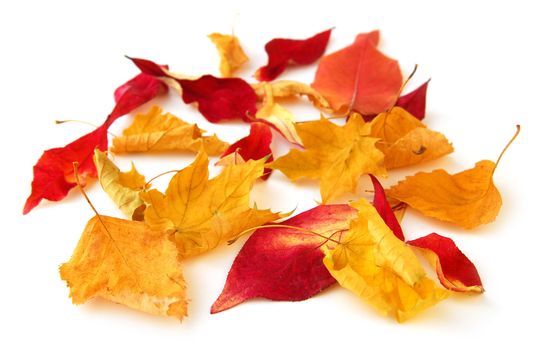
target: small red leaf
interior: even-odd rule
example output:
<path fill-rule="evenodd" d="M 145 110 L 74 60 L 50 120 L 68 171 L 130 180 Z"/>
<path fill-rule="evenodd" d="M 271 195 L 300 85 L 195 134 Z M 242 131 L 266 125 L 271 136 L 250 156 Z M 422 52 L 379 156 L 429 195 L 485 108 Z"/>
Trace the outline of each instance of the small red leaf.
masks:
<path fill-rule="evenodd" d="M 268 156 L 267 162 L 271 162 L 273 159 L 272 151 L 270 147 L 272 139 L 272 134 L 269 126 L 264 123 L 258 122 L 253 122 L 250 126 L 250 131 L 249 135 L 239 140 L 233 144 L 222 154 L 221 158 L 234 152 L 237 151 L 243 160 L 247 161 L 251 159 L 258 160 Z M 264 173 L 263 180 L 267 180 L 273 170 L 265 168 Z"/>
<path fill-rule="evenodd" d="M 268 56 L 268 61 L 267 65 L 260 68 L 256 71 L 255 76 L 259 81 L 271 81 L 278 77 L 286 68 L 290 62 L 300 65 L 304 65 L 313 63 L 324 53 L 330 37 L 332 29 L 330 29 L 317 34 L 307 39 L 301 40 L 276 38 L 270 41 L 264 46 Z"/>
<path fill-rule="evenodd" d="M 403 108 L 415 117 L 420 120 L 424 119 L 425 115 L 426 107 L 426 97 L 429 80 L 423 84 L 413 91 L 405 95 L 400 97 L 395 105 Z"/>
<path fill-rule="evenodd" d="M 374 188 L 374 206 L 381 217 L 385 222 L 385 223 L 392 231 L 396 237 L 403 241 L 406 241 L 401 227 L 393 211 L 391 206 L 387 200 L 384 190 L 382 186 L 375 176 L 369 174 Z"/>
<path fill-rule="evenodd" d="M 127 82 L 116 89 L 114 93 L 114 98 L 116 102 L 116 105 L 111 115 L 116 118 L 128 113 L 161 94 L 167 93 L 168 89 L 167 85 L 159 80 L 148 74 L 140 73 L 132 79 Z"/>
<path fill-rule="evenodd" d="M 266 228 L 257 230 L 248 240 L 238 254 L 230 270 L 223 291 L 211 308 L 211 313 L 216 313 L 230 308 L 250 299 L 259 297 L 273 300 L 290 301 L 296 301 L 308 299 L 336 282 L 322 263 L 324 255 L 321 249 L 326 239 L 310 233 L 299 230 L 287 228 Z M 282 222 L 281 224 L 314 231 L 329 236 L 346 230 L 350 227 L 348 220 L 356 214 L 356 210 L 347 205 L 321 205 Z"/>
<path fill-rule="evenodd" d="M 452 239 L 433 233 L 432 233 L 421 238 L 413 240 L 407 242 L 408 244 L 428 251 L 434 254 L 436 271 L 441 284 L 450 290 L 461 292 L 467 292 L 471 291 L 480 293 L 484 291 L 480 277 L 473 263 L 461 252 Z"/>

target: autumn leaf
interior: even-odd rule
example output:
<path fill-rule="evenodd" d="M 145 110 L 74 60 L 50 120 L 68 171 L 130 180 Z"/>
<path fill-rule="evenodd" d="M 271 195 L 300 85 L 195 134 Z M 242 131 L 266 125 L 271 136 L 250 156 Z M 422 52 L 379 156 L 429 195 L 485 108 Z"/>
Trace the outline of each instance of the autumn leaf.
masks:
<path fill-rule="evenodd" d="M 142 72 L 161 79 L 182 93 L 182 98 L 185 103 L 189 104 L 194 102 L 198 102 L 198 110 L 208 121 L 216 123 L 224 120 L 235 119 L 241 119 L 248 122 L 253 119 L 257 111 L 256 104 L 256 94 L 250 85 L 242 79 L 238 78 L 219 78 L 209 75 L 205 75 L 195 79 L 188 79 L 173 73 L 153 62 L 148 60 L 136 58 L 130 58 L 133 62 Z"/>
<path fill-rule="evenodd" d="M 273 159 L 272 151 L 270 147 L 272 139 L 272 134 L 268 125 L 260 122 L 255 122 L 250 124 L 250 131 L 249 135 L 239 140 L 230 146 L 222 153 L 221 158 L 222 158 L 237 151 L 240 156 L 242 161 L 266 159 L 267 162 L 271 162 Z M 264 169 L 264 174 L 261 178 L 266 181 L 273 169 Z"/>
<path fill-rule="evenodd" d="M 228 275 L 224 289 L 211 308 L 211 313 L 221 312 L 252 298 L 264 298 L 272 300 L 298 301 L 308 299 L 336 282 L 322 263 L 324 255 L 321 248 L 332 237 L 338 237 L 349 228 L 349 219 L 356 214 L 356 210 L 346 205 L 321 205 L 271 227 L 258 229 L 246 242 L 236 257 Z"/>
<path fill-rule="evenodd" d="M 243 164 L 232 165 L 225 167 L 221 174 L 208 181 L 208 159 L 206 154 L 202 149 L 191 165 L 180 171 L 173 177 L 165 193 L 153 190 L 141 194 L 142 199 L 146 202 L 145 221 L 150 227 L 171 233 L 175 241 L 181 258 L 197 255 L 214 248 L 220 243 L 233 239 L 243 231 L 283 217 L 268 210 L 258 210 L 249 206 L 249 195 L 255 180 L 263 175 L 264 160 L 251 160 Z"/>
<path fill-rule="evenodd" d="M 371 121 L 371 132 L 370 136 L 381 139 L 377 146 L 385 155 L 385 165 L 387 169 L 391 169 L 413 165 L 433 160 L 453 152 L 453 147 L 443 134 L 430 130 L 416 118 L 405 110 L 399 107 L 395 107 L 386 112 L 380 113 L 376 118 Z"/>
<path fill-rule="evenodd" d="M 386 197 L 384 189 L 378 179 L 374 176 L 370 174 L 370 178 L 372 182 L 374 190 L 374 196 L 373 205 L 382 219 L 396 237 L 402 241 L 406 241 L 401 227 L 399 221 L 398 221 L 394 212 Z"/>
<path fill-rule="evenodd" d="M 276 78 L 285 70 L 289 63 L 293 63 L 297 65 L 304 65 L 313 63 L 323 54 L 329 41 L 332 29 L 330 29 L 317 34 L 307 39 L 302 40 L 277 38 L 270 41 L 264 46 L 268 56 L 268 64 L 258 69 L 255 74 L 256 79 L 263 81 L 270 81 Z"/>
<path fill-rule="evenodd" d="M 96 149 L 94 156 L 94 161 L 98 172 L 98 176 L 101 186 L 122 212 L 127 215 L 130 219 L 139 220 L 143 220 L 143 214 L 140 218 L 140 214 L 145 207 L 144 203 L 140 197 L 140 192 L 146 188 L 146 182 L 144 176 L 138 173 L 133 164 L 130 172 L 121 172 L 117 166 L 108 158 L 106 154 Z"/>
<path fill-rule="evenodd" d="M 332 112 L 329 102 L 317 91 L 309 85 L 300 82 L 288 80 L 278 80 L 280 81 L 268 82 L 263 82 L 252 85 L 259 101 L 266 100 L 268 95 L 267 89 L 269 89 L 271 95 L 274 99 L 295 97 L 300 96 L 306 96 L 316 107 L 327 111 Z"/>
<path fill-rule="evenodd" d="M 411 115 L 420 120 L 424 119 L 426 110 L 426 95 L 428 86 L 430 79 L 413 91 L 403 96 L 399 97 L 395 105 L 404 109 L 410 113 Z"/>
<path fill-rule="evenodd" d="M 323 57 L 320 61 L 312 87 L 318 91 L 328 100 L 335 111 L 344 111 L 349 110 L 358 112 L 364 115 L 375 115 L 385 111 L 394 105 L 398 98 L 400 89 L 402 85 L 402 76 L 398 62 L 382 54 L 376 47 L 379 40 L 379 30 L 370 33 L 358 35 L 354 43 L 343 49 Z"/>
<path fill-rule="evenodd" d="M 332 249 L 324 247 L 325 256 L 324 263 L 331 274 L 341 285 L 363 299 L 377 309 L 381 314 L 394 316 L 400 323 L 412 317 L 421 311 L 434 305 L 447 296 L 447 292 L 439 288 L 426 275 L 413 251 L 397 238 L 385 224 L 374 207 L 363 198 L 351 205 L 359 211 L 358 217 L 351 221 L 350 228 L 339 245 Z"/>
<path fill-rule="evenodd" d="M 70 260 L 60 267 L 61 278 L 66 281 L 70 289 L 70 296 L 74 304 L 81 304 L 95 297 L 100 297 L 139 310 L 156 315 L 173 316 L 182 319 L 187 313 L 186 285 L 182 273 L 175 246 L 162 232 L 150 229 L 145 223 L 125 220 L 104 216 L 96 216 L 89 221 Z"/>
<path fill-rule="evenodd" d="M 163 114 L 161 108 L 157 106 L 153 106 L 146 114 L 140 113 L 136 115 L 131 126 L 124 130 L 122 136 L 114 138 L 112 150 L 115 153 L 159 151 L 183 151 L 198 152 L 202 146 L 209 155 L 220 155 L 229 145 L 221 140 L 215 135 L 209 136 L 202 135 L 205 131 L 201 129 L 195 124 L 189 124 L 169 113 Z"/>
<path fill-rule="evenodd" d="M 484 291 L 480 277 L 474 264 L 461 252 L 452 239 L 439 235 L 435 232 L 428 235 L 414 240 L 406 242 L 410 245 L 419 248 L 426 256 L 431 265 L 434 267 L 441 283 L 447 289 L 458 292 L 474 292 L 481 293 Z"/>
<path fill-rule="evenodd" d="M 216 46 L 220 56 L 220 72 L 222 77 L 231 77 L 235 71 L 248 61 L 248 58 L 241 47 L 241 46 L 237 37 L 233 35 L 228 35 L 217 33 L 213 33 L 208 36 L 215 45 Z"/>
<path fill-rule="evenodd" d="M 168 85 L 148 74 L 140 73 L 132 79 L 128 81 L 116 89 L 114 93 L 114 98 L 117 104 L 115 111 L 116 114 L 123 115 L 130 112 L 158 96 L 168 92 Z"/>
<path fill-rule="evenodd" d="M 337 126 L 323 117 L 319 120 L 296 124 L 297 131 L 304 145 L 304 151 L 293 149 L 287 154 L 270 163 L 267 167 L 280 170 L 293 181 L 302 178 L 320 179 L 320 190 L 323 204 L 347 192 L 355 192 L 359 177 L 363 174 L 385 175 L 386 171 L 383 165 L 383 155 L 375 146 L 378 139 L 363 135 L 368 134 L 369 130 L 359 116 L 352 116 L 344 126 Z"/>

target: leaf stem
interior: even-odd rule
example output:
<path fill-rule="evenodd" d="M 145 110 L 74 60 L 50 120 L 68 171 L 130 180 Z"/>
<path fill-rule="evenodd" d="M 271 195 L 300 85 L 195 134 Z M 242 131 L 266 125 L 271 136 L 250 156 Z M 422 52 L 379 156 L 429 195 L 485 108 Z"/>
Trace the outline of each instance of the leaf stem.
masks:
<path fill-rule="evenodd" d="M 172 173 L 176 173 L 182 171 L 180 170 L 171 170 L 159 174 L 155 176 L 149 180 L 148 180 L 144 186 L 144 188 L 148 188 L 147 187 L 151 182 L 160 177 L 167 174 Z"/>
<path fill-rule="evenodd" d="M 517 129 L 515 133 L 507 144 L 502 151 L 497 160 L 495 164 L 495 170 L 498 165 L 501 159 L 506 151 L 514 141 L 520 133 L 521 127 L 518 123 L 516 126 Z"/>
<path fill-rule="evenodd" d="M 68 120 L 55 120 L 54 123 L 58 125 L 60 124 L 72 122 L 80 123 L 85 124 L 91 126 L 95 128 L 100 128 L 97 125 L 92 123 L 80 120 L 66 119 Z M 107 133 L 114 137 L 117 137 L 117 135 L 116 135 L 111 132 L 107 130 Z"/>
<path fill-rule="evenodd" d="M 233 244 L 239 238 L 244 235 L 248 233 L 259 229 L 270 228 L 283 228 L 295 230 L 314 235 L 322 238 L 328 241 L 335 243 L 340 244 L 340 241 L 331 238 L 334 234 L 332 234 L 328 237 L 327 237 L 320 233 L 300 227 L 290 225 L 280 224 L 269 224 L 267 225 L 263 225 L 250 228 L 245 230 L 240 233 L 233 239 L 226 242 L 229 244 Z M 340 231 L 342 230 L 337 230 L 335 233 Z"/>

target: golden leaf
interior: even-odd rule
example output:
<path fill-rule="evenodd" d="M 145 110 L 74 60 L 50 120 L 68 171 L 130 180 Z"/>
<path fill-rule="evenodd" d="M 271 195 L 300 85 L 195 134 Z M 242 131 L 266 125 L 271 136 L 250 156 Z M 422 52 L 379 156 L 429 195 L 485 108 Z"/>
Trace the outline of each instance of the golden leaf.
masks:
<path fill-rule="evenodd" d="M 454 151 L 453 147 L 443 134 L 430 130 L 422 123 L 402 108 L 398 107 L 393 107 L 390 111 L 379 114 L 371 123 L 371 136 L 379 138 L 383 141 L 378 142 L 378 147 L 385 155 L 385 165 L 387 169 L 391 169 L 413 165 L 439 158 Z"/>
<path fill-rule="evenodd" d="M 170 113 L 162 114 L 162 109 L 157 106 L 153 106 L 147 114 L 137 114 L 131 126 L 124 130 L 123 136 L 114 138 L 112 150 L 115 153 L 159 151 L 186 151 L 197 152 L 203 146 L 206 152 L 211 155 L 219 155 L 230 145 L 218 139 L 217 135 L 207 136 L 201 136 L 205 131 L 199 128 L 196 124 L 192 125 L 185 122 Z"/>
<path fill-rule="evenodd" d="M 176 317 L 180 319 L 187 315 L 186 286 L 174 244 L 161 232 L 150 229 L 145 223 L 125 220 L 104 216 L 96 216 L 89 221 L 70 260 L 60 267 L 61 278 L 66 281 L 70 289 L 70 295 L 74 304 L 81 304 L 95 297 L 101 297 L 151 314 Z"/>
<path fill-rule="evenodd" d="M 140 212 L 139 208 L 145 204 L 140 197 L 140 193 L 145 187 L 145 178 L 137 172 L 133 164 L 130 172 L 126 173 L 120 172 L 119 168 L 109 159 L 105 153 L 95 149 L 94 158 L 94 162 L 97 169 L 99 181 L 103 189 L 116 204 L 120 210 L 130 218 L 135 219 L 143 219 L 134 214 Z"/>
<path fill-rule="evenodd" d="M 145 220 L 151 227 L 173 233 L 179 253 L 182 258 L 200 254 L 216 247 L 219 243 L 233 239 L 242 232 L 248 229 L 282 217 L 268 210 L 258 210 L 249 206 L 249 194 L 256 179 L 263 175 L 264 160 L 250 160 L 243 164 L 237 164 L 226 166 L 220 174 L 208 181 L 208 161 L 207 156 L 202 149 L 191 165 L 180 171 L 173 177 L 165 193 L 154 190 L 141 194 L 147 205 Z"/>
<path fill-rule="evenodd" d="M 342 242 L 333 249 L 323 247 L 325 255 L 324 263 L 331 274 L 342 286 L 368 302 L 384 315 L 392 315 L 400 322 L 409 318 L 447 297 L 448 293 L 444 290 L 437 287 L 433 281 L 427 277 L 417 258 L 409 247 L 403 242 L 398 239 L 386 225 L 373 206 L 363 199 L 350 205 L 358 210 L 358 217 L 351 222 L 350 229 L 343 238 Z"/>
<path fill-rule="evenodd" d="M 263 100 L 267 93 L 268 88 L 274 98 L 285 98 L 299 96 L 305 96 L 317 107 L 325 110 L 328 112 L 333 112 L 328 101 L 317 91 L 309 85 L 300 82 L 288 80 L 279 80 L 281 81 L 267 82 L 252 84 L 252 86 L 256 93 L 259 100 Z"/>
<path fill-rule="evenodd" d="M 367 173 L 383 176 L 387 175 L 383 163 L 384 154 L 374 146 L 379 139 L 363 135 L 369 134 L 369 128 L 358 115 L 352 115 L 344 126 L 337 126 L 323 117 L 319 120 L 296 124 L 298 133 L 303 142 L 305 150 L 301 151 L 293 149 L 287 154 L 270 163 L 267 167 L 280 170 L 293 181 L 305 177 L 313 179 L 320 179 L 320 190 L 323 204 L 347 192 L 355 192 L 360 175 Z"/>
<path fill-rule="evenodd" d="M 220 62 L 220 72 L 222 77 L 231 77 L 235 71 L 248 61 L 248 58 L 242 49 L 237 37 L 233 35 L 228 35 L 217 33 L 213 33 L 208 36 L 217 48 L 221 59 Z"/>

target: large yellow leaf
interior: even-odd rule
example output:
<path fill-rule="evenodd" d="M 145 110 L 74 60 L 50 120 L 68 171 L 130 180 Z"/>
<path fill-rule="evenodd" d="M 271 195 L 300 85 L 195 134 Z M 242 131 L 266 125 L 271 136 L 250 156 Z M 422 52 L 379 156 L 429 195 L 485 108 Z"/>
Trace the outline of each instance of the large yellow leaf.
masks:
<path fill-rule="evenodd" d="M 391 315 L 401 322 L 415 315 L 419 312 L 437 303 L 448 295 L 445 290 L 437 287 L 434 282 L 427 277 L 417 258 L 409 247 L 405 243 L 398 239 L 386 225 L 373 206 L 363 198 L 351 205 L 358 210 L 358 217 L 351 222 L 350 229 L 343 238 L 342 242 L 333 249 L 323 247 L 325 254 L 324 263 L 331 274 L 342 286 L 368 302 L 384 315 Z"/>
<path fill-rule="evenodd" d="M 248 58 L 242 49 L 237 37 L 233 35 L 228 35 L 217 33 L 213 33 L 208 36 L 215 45 L 216 46 L 220 56 L 220 72 L 222 77 L 231 77 L 235 71 L 248 61 Z"/>
<path fill-rule="evenodd" d="M 95 297 L 100 297 L 152 314 L 173 316 L 182 319 L 187 313 L 186 286 L 175 246 L 162 232 L 150 229 L 145 223 L 125 220 L 104 216 L 96 217 L 89 221 L 70 260 L 60 267 L 60 274 L 70 288 L 70 295 L 74 304 L 81 304 Z"/>
<path fill-rule="evenodd" d="M 228 144 L 218 139 L 217 135 L 207 136 L 201 136 L 205 131 L 201 129 L 196 125 L 188 124 L 170 113 L 162 114 L 162 109 L 157 106 L 153 106 L 147 114 L 137 114 L 131 126 L 124 130 L 122 136 L 113 139 L 113 144 L 112 151 L 116 153 L 156 151 L 186 151 L 197 152 L 203 146 L 206 152 L 211 155 L 219 155 L 227 149 Z"/>
<path fill-rule="evenodd" d="M 409 177 L 390 188 L 387 192 L 389 196 L 404 202 L 425 215 L 456 224 L 464 228 L 469 229 L 494 221 L 502 204 L 502 199 L 499 192 L 495 186 L 492 179 L 496 164 L 488 160 L 483 160 L 475 164 L 474 168 L 452 175 L 441 169 L 428 173 L 421 172 Z"/>
<path fill-rule="evenodd" d="M 378 148 L 385 154 L 385 165 L 387 169 L 391 169 L 413 165 L 432 160 L 453 152 L 453 147 L 443 134 L 429 129 L 422 123 L 401 107 L 393 107 L 390 111 L 379 114 L 371 123 L 371 136 L 382 139 L 378 144 Z"/>
<path fill-rule="evenodd" d="M 94 155 L 94 162 L 97 169 L 99 181 L 103 189 L 116 204 L 120 210 L 130 218 L 139 220 L 143 219 L 135 214 L 140 212 L 144 203 L 140 197 L 140 192 L 145 189 L 145 178 L 137 172 L 133 164 L 130 172 L 125 173 L 120 171 L 118 167 L 109 159 L 105 153 L 96 149 Z"/>
<path fill-rule="evenodd" d="M 305 177 L 313 179 L 320 179 L 320 190 L 323 204 L 347 192 L 355 192 L 360 175 L 368 173 L 383 176 L 387 175 L 383 163 L 384 154 L 374 146 L 379 139 L 363 135 L 368 134 L 369 130 L 359 115 L 352 115 L 344 126 L 338 126 L 322 117 L 320 120 L 296 124 L 297 131 L 304 145 L 305 151 L 294 150 L 270 163 L 267 167 L 280 170 L 293 181 Z"/>
<path fill-rule="evenodd" d="M 191 165 L 177 173 L 172 179 L 165 193 L 154 190 L 142 194 L 142 198 L 147 204 L 145 215 L 145 220 L 151 227 L 173 233 L 176 241 L 180 256 L 184 258 L 202 253 L 215 247 L 220 243 L 234 238 L 243 231 L 277 219 L 282 216 L 267 210 L 258 210 L 249 206 L 249 195 L 255 180 L 263 175 L 264 160 L 251 160 L 242 164 L 233 164 L 224 168 L 222 173 L 208 181 L 208 161 L 207 156 L 202 150 Z"/>

